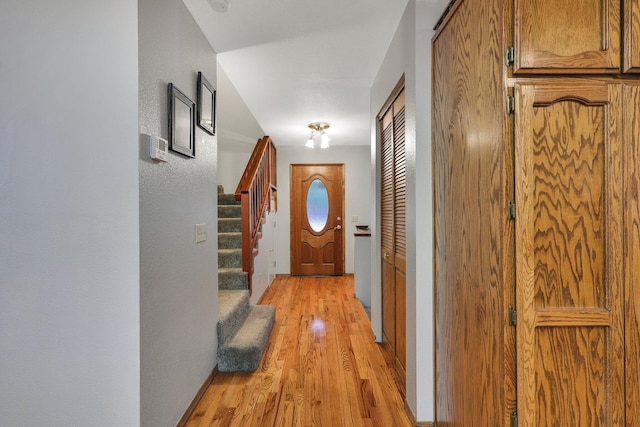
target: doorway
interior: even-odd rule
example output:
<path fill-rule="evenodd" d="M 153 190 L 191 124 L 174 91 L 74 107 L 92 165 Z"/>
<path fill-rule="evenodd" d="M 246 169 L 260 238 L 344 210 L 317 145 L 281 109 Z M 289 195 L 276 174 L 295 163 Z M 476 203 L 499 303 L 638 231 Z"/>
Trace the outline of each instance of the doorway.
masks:
<path fill-rule="evenodd" d="M 344 210 L 344 164 L 291 164 L 290 169 L 291 243 L 291 274 L 295 276 L 304 275 L 344 275 L 344 247 L 345 243 L 343 226 Z"/>

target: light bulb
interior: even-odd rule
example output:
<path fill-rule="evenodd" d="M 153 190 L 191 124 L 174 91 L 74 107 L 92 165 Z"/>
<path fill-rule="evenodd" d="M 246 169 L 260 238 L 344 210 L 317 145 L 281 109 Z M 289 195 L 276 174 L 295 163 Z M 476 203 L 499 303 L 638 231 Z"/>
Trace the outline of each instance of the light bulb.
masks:
<path fill-rule="evenodd" d="M 330 138 L 323 132 L 322 131 L 321 138 L 321 143 L 320 147 L 323 149 L 328 148 L 329 146 Z"/>

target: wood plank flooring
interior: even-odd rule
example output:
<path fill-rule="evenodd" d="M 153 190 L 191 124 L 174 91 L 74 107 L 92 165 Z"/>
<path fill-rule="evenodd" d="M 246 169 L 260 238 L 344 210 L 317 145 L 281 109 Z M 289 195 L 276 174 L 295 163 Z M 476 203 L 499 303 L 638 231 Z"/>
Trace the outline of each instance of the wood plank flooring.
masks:
<path fill-rule="evenodd" d="M 262 303 L 276 305 L 276 321 L 265 356 L 259 369 L 253 373 L 219 373 L 207 390 L 186 424 L 190 427 L 201 426 L 233 427 L 238 426 L 269 426 L 368 427 L 411 426 L 410 418 L 405 411 L 404 400 L 398 389 L 397 380 L 383 356 L 384 349 L 373 341 L 369 320 L 359 301 L 354 297 L 353 276 L 331 277 L 297 277 L 281 276 L 274 281 L 264 294 Z"/>

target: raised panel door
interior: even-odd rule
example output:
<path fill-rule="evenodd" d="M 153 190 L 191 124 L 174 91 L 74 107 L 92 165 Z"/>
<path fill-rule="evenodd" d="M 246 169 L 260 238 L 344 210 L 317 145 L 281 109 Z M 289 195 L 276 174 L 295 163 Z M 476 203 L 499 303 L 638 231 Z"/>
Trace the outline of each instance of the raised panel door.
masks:
<path fill-rule="evenodd" d="M 519 426 L 565 425 L 602 426 L 624 425 L 624 338 L 622 200 L 622 143 L 621 86 L 586 80 L 569 79 L 516 85 L 516 260 L 517 356 L 518 416 Z"/>
<path fill-rule="evenodd" d="M 620 72 L 621 17 L 619 0 L 514 0 L 514 38 L 515 56 L 514 73 L 572 73 L 616 73 Z"/>
<path fill-rule="evenodd" d="M 624 67 L 623 71 L 626 73 L 640 73 L 640 0 L 624 0 Z"/>
<path fill-rule="evenodd" d="M 625 355 L 626 364 L 625 381 L 626 403 L 626 417 L 625 421 L 627 426 L 635 426 L 640 425 L 640 274 L 640 109 L 640 86 L 636 85 L 626 85 L 623 89 L 623 103 L 626 107 L 624 117 L 624 159 L 623 163 L 624 171 L 624 223 L 625 237 L 624 241 L 625 283 Z"/>

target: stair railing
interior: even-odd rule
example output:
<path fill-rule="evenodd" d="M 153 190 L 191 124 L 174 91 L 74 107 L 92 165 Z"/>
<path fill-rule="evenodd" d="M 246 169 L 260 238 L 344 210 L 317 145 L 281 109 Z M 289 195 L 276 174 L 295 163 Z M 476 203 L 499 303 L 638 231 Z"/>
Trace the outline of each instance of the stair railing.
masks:
<path fill-rule="evenodd" d="M 276 148 L 269 136 L 263 136 L 257 143 L 235 192 L 235 199 L 241 202 L 242 220 L 242 269 L 248 273 L 248 281 L 249 291 L 252 292 L 252 276 L 254 269 L 254 250 L 259 235 L 261 222 L 266 208 L 270 210 L 276 210 L 277 192 Z"/>

